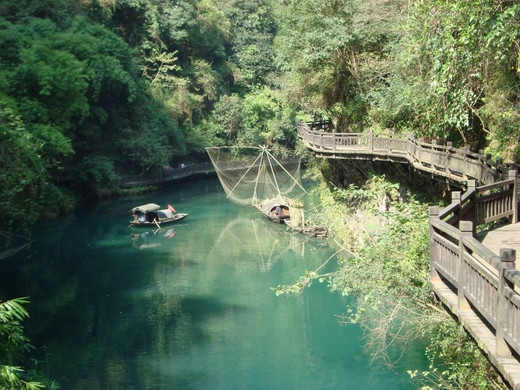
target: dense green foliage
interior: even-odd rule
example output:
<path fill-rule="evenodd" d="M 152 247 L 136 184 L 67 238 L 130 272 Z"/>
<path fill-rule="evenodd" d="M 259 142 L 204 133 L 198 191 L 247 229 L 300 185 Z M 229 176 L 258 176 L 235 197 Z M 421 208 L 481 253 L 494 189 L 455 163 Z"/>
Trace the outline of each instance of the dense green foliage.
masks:
<path fill-rule="evenodd" d="M 127 175 L 161 175 L 161 165 L 206 160 L 205 146 L 232 144 L 265 144 L 277 149 L 293 149 L 297 145 L 294 120 L 311 118 L 316 113 L 330 117 L 338 131 L 388 131 L 443 137 L 460 146 L 468 145 L 475 151 L 482 149 L 509 162 L 520 160 L 520 3 L 509 0 L 424 0 L 412 2 L 401 0 L 172 0 L 1 0 L 0 13 L 0 226 L 17 227 L 70 210 L 78 199 L 109 196 L 119 191 L 118 182 Z M 340 208 L 347 203 L 359 210 L 377 200 L 389 198 L 391 207 L 373 214 L 357 232 L 346 230 L 341 219 L 329 222 L 344 242 L 363 243 L 368 249 L 354 251 L 335 276 L 331 287 L 348 294 L 372 290 L 364 302 L 373 309 L 383 294 L 386 302 L 410 299 L 425 303 L 425 243 L 424 208 L 414 200 L 400 206 L 396 189 L 374 179 L 369 186 L 339 189 L 324 203 L 344 216 L 351 210 Z M 365 285 L 354 285 L 341 272 L 356 272 Z M 359 265 L 361 260 L 380 272 L 375 280 Z M 302 287 L 316 276 L 313 272 L 302 279 Z M 376 231 L 381 222 L 388 230 Z M 404 256 L 395 260 L 395 252 Z"/>
<path fill-rule="evenodd" d="M 71 202 L 63 188 L 67 188 L 84 193 L 101 194 L 117 184 L 117 173 L 133 167 L 140 170 L 159 166 L 172 157 L 175 151 L 185 150 L 185 141 L 176 124 L 161 105 L 146 97 L 146 87 L 140 79 L 131 50 L 121 38 L 101 26 L 89 23 L 82 17 L 71 18 L 66 29 L 49 20 L 29 17 L 15 24 L 4 19 L 0 21 L 0 39 L 3 53 L 0 92 L 3 151 L 1 181 L 7 184 L 13 181 L 17 184 L 3 186 L 9 190 L 7 197 L 2 197 L 2 215 L 8 220 L 17 220 L 22 214 L 31 222 L 38 216 L 59 212 L 70 207 Z M 21 172 L 17 178 L 12 172 Z"/>
<path fill-rule="evenodd" d="M 23 306 L 29 302 L 24 298 L 18 298 L 3 302 L 0 302 L 0 389 L 7 389 L 34 390 L 45 388 L 42 383 L 33 380 L 34 372 L 30 372 L 26 370 L 18 365 L 22 360 L 22 352 L 31 349 L 28 338 L 24 335 L 24 329 L 21 322 L 29 315 Z M 58 388 L 54 382 L 48 385 L 48 389 Z"/>
<path fill-rule="evenodd" d="M 502 388 L 496 372 L 492 369 L 483 353 L 470 337 L 449 315 L 445 310 L 438 308 L 431 293 L 429 262 L 428 204 L 407 192 L 403 186 L 379 176 L 375 176 L 362 187 L 352 186 L 346 190 L 336 189 L 332 191 L 329 207 L 345 200 L 354 206 L 344 212 L 350 222 L 343 227 L 350 234 L 341 234 L 345 239 L 342 245 L 350 245 L 350 255 L 340 259 L 339 271 L 327 278 L 332 289 L 346 295 L 355 295 L 358 299 L 357 305 L 349 309 L 343 320 L 346 324 L 359 323 L 366 330 L 367 351 L 375 358 L 382 359 L 392 366 L 407 353 L 407 345 L 415 340 L 429 343 L 425 353 L 431 364 L 427 372 L 418 372 L 410 367 L 410 375 L 425 389 L 477 389 Z M 358 230 L 362 232 L 355 241 L 347 237 L 357 234 Z"/>
<path fill-rule="evenodd" d="M 480 349 L 466 332 L 433 298 L 430 285 L 429 254 L 428 203 L 410 191 L 406 185 L 380 175 L 373 175 L 364 185 L 352 184 L 346 189 L 321 187 L 320 192 L 323 207 L 322 214 L 327 215 L 332 237 L 339 250 L 319 268 L 308 272 L 292 285 L 278 286 L 275 290 L 277 294 L 298 294 L 315 282 L 327 283 L 333 292 L 356 297 L 356 304 L 349 306 L 340 320 L 343 325 L 358 324 L 364 329 L 366 351 L 375 359 L 380 359 L 390 366 L 397 364 L 409 351 L 408 347 L 411 343 L 427 345 L 425 353 L 430 365 L 426 371 L 409 366 L 409 374 L 418 387 L 424 390 L 447 389 L 506 389 Z M 323 273 L 324 265 L 334 259 L 339 264 L 336 270 Z"/>
<path fill-rule="evenodd" d="M 477 151 L 488 146 L 493 155 L 518 160 L 518 85 L 520 73 L 518 69 L 520 8 L 516 1 L 435 1 L 407 2 L 398 0 L 378 1 L 325 1 L 307 0 L 290 3 L 278 38 L 281 64 L 291 72 L 301 96 L 313 97 L 306 107 L 320 107 L 340 125 L 352 130 L 361 128 L 390 129 L 399 132 L 413 131 L 418 135 L 434 135 L 446 138 L 458 144 L 467 144 Z"/>
<path fill-rule="evenodd" d="M 310 118 L 315 112 L 331 117 L 338 131 L 381 130 L 439 136 L 509 160 L 519 160 L 519 39 L 520 5 L 511 1 L 480 0 L 475 2 L 429 0 L 409 3 L 403 0 L 312 0 L 280 2 L 269 0 L 112 0 L 60 1 L 4 0 L 0 5 L 0 117 L 2 145 L 0 182 L 5 193 L 0 202 L 0 213 L 8 224 L 60 213 L 73 207 L 76 196 L 97 197 L 118 193 L 118 182 L 127 175 L 161 175 L 161 165 L 206 160 L 204 147 L 231 143 L 266 144 L 276 148 L 295 148 L 294 121 L 298 118 Z"/>

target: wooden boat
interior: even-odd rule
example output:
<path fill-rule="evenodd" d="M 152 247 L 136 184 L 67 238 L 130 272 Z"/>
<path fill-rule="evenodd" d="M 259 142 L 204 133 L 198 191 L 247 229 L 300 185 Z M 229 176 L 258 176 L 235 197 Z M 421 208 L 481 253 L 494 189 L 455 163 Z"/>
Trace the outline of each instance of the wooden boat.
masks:
<path fill-rule="evenodd" d="M 289 202 L 284 199 L 280 198 L 276 198 L 274 199 L 268 199 L 258 203 L 255 203 L 254 206 L 259 209 L 262 214 L 271 221 L 277 223 L 284 223 L 290 219 L 290 209 Z"/>
<path fill-rule="evenodd" d="M 131 210 L 134 219 L 129 223 L 133 226 L 140 227 L 161 227 L 161 225 L 167 224 L 179 221 L 187 217 L 188 213 L 177 213 L 173 207 L 169 205 L 167 209 L 163 209 L 158 205 L 153 203 L 150 203 L 135 207 Z"/>
<path fill-rule="evenodd" d="M 296 157 L 285 160 L 283 164 L 272 155 L 266 147 L 229 146 L 231 147 L 206 147 L 219 179 L 228 198 L 238 204 L 255 206 L 260 212 L 270 220 L 277 223 L 283 223 L 285 219 L 289 218 L 291 204 L 295 195 L 300 196 L 306 192 L 300 182 L 300 159 Z"/>
<path fill-rule="evenodd" d="M 245 205 L 252 205 L 256 208 L 267 218 L 273 222 L 287 225 L 291 229 L 312 234 L 316 229 L 305 225 L 303 204 L 298 198 L 307 192 L 300 183 L 300 159 L 296 157 L 285 159 L 281 161 L 274 157 L 265 146 L 256 147 L 238 146 L 229 146 L 227 147 L 207 147 L 206 150 L 214 166 L 220 182 L 228 198 L 236 204 Z"/>
<path fill-rule="evenodd" d="M 327 235 L 327 228 L 322 226 L 309 226 L 305 224 L 304 217 L 303 203 L 285 198 L 275 198 L 266 200 L 255 205 L 262 213 L 267 218 L 272 222 L 284 224 L 293 230 L 303 233 L 310 236 L 323 237 Z"/>

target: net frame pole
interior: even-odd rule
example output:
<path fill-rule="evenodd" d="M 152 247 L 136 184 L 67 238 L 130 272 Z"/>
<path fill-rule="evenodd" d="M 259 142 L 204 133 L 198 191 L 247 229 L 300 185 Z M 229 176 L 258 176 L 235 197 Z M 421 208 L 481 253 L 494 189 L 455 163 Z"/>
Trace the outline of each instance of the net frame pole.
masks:
<path fill-rule="evenodd" d="M 278 193 L 278 196 L 282 197 L 275 172 L 270 157 L 272 157 L 266 148 L 264 151 L 266 154 L 268 163 L 271 170 L 272 176 L 275 183 L 275 186 Z M 289 175 L 291 178 L 293 177 Z"/>
<path fill-rule="evenodd" d="M 288 176 L 292 178 L 295 183 L 306 193 L 308 193 L 307 192 L 297 180 L 292 176 L 278 160 L 267 150 L 266 149 L 266 153 L 272 158 L 273 158 L 276 163 L 286 172 Z M 274 176 L 274 171 L 273 174 Z"/>
<path fill-rule="evenodd" d="M 257 192 L 258 183 L 261 171 L 262 171 L 262 165 L 264 162 L 264 148 L 261 148 L 262 152 L 255 161 L 259 159 L 258 158 L 260 158 L 260 162 L 259 167 L 255 181 L 254 191 L 253 193 L 252 204 L 258 203 Z"/>
<path fill-rule="evenodd" d="M 262 155 L 258 156 L 257 157 L 254 161 L 248 168 L 246 171 L 227 195 L 226 198 L 230 198 L 229 197 L 237 187 L 247 174 L 252 168 L 261 156 Z M 255 194 L 256 192 L 256 183 L 255 185 Z"/>

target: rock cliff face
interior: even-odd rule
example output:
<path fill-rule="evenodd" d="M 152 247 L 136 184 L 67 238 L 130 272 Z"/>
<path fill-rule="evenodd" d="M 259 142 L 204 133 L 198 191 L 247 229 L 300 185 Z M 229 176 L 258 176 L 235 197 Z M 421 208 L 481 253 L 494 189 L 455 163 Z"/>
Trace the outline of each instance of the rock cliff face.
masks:
<path fill-rule="evenodd" d="M 352 184 L 359 186 L 363 185 L 373 174 L 384 174 L 388 179 L 397 181 L 410 188 L 415 189 L 419 192 L 430 192 L 436 197 L 450 191 L 459 189 L 457 183 L 449 183 L 444 179 L 435 178 L 422 172 L 413 170 L 408 164 L 403 164 L 380 161 L 356 160 L 339 160 L 328 160 L 329 165 L 329 169 L 326 177 L 331 183 L 339 188 L 345 188 Z"/>

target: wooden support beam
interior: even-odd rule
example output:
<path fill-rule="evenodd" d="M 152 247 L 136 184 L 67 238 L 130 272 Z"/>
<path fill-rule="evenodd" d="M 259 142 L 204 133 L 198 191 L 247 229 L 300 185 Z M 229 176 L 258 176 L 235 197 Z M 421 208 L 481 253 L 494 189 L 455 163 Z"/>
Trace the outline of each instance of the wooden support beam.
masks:
<path fill-rule="evenodd" d="M 495 352 L 497 356 L 505 356 L 510 357 L 512 353 L 505 339 L 506 328 L 508 320 L 507 314 L 508 310 L 508 301 L 506 296 L 508 290 L 514 290 L 514 285 L 505 278 L 505 271 L 508 269 L 515 269 L 516 253 L 515 249 L 501 249 L 500 253 L 501 265 L 499 270 L 498 293 L 498 299 L 496 319 L 497 323 L 496 328 L 496 350 Z"/>

